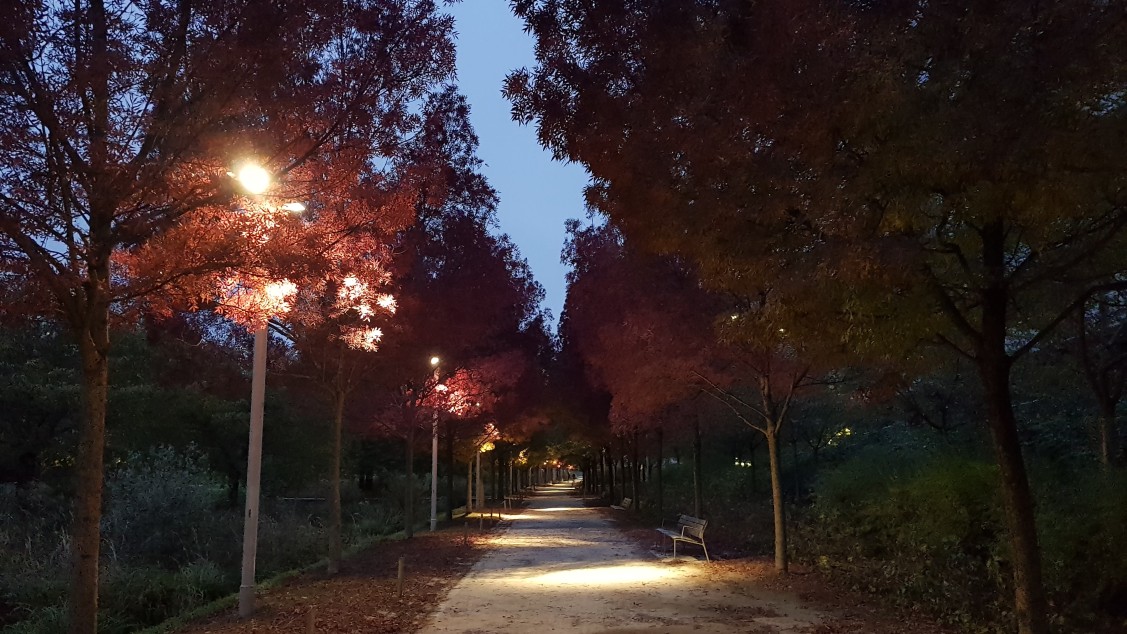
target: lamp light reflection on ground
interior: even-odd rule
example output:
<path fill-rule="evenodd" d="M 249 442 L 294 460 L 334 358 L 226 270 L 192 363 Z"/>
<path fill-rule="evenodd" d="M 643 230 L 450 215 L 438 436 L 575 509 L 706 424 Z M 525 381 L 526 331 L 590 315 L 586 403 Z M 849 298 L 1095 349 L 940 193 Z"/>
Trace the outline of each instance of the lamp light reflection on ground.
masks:
<path fill-rule="evenodd" d="M 523 578 L 513 579 L 514 583 L 557 586 L 573 585 L 586 587 L 597 586 L 631 586 L 647 582 L 667 579 L 685 574 L 683 569 L 665 564 L 657 564 L 642 562 L 631 562 L 618 565 L 591 567 L 555 571 Z"/>
<path fill-rule="evenodd" d="M 545 538 L 541 536 L 511 536 L 503 535 L 493 540 L 492 544 L 502 548 L 552 548 L 575 547 L 589 547 L 597 543 L 593 540 L 559 537 Z"/>

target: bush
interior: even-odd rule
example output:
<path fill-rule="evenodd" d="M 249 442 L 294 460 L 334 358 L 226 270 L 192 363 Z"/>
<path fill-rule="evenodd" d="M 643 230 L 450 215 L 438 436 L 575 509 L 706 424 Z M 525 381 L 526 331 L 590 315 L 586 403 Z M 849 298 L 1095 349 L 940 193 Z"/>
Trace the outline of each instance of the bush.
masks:
<path fill-rule="evenodd" d="M 892 455 L 883 448 L 872 448 L 821 477 L 814 505 L 805 512 L 791 543 L 800 558 L 815 564 L 853 588 L 892 597 L 898 604 L 924 608 L 944 621 L 972 632 L 1009 632 L 1012 628 L 1012 579 L 996 469 L 992 464 L 950 455 Z M 1127 553 L 1122 544 L 1127 517 L 1127 477 L 1101 475 L 1090 464 L 1085 472 L 1038 473 L 1038 525 L 1047 589 L 1057 630 L 1064 632 L 1121 632 L 1127 618 Z"/>
<path fill-rule="evenodd" d="M 104 570 L 101 591 L 101 614 L 99 631 L 109 633 L 126 633 L 159 623 L 175 615 L 229 593 L 231 581 L 211 562 L 201 561 L 191 563 L 175 571 L 157 567 L 111 565 Z"/>
<path fill-rule="evenodd" d="M 206 461 L 193 451 L 183 455 L 168 447 L 159 447 L 146 453 L 133 453 L 108 476 L 106 484 L 107 498 L 106 509 L 102 518 L 102 530 L 107 543 L 107 555 L 112 558 L 161 563 L 166 566 L 180 565 L 196 559 L 201 555 L 193 549 L 197 542 L 197 526 L 212 515 L 223 494 L 223 485 L 207 468 Z"/>
<path fill-rule="evenodd" d="M 237 590 L 241 557 L 243 522 L 241 510 L 219 508 L 224 486 L 206 469 L 205 461 L 195 453 L 182 454 L 164 447 L 142 454 L 134 454 L 114 467 L 107 478 L 106 510 L 103 516 L 104 546 L 101 579 L 100 631 L 106 633 L 130 632 L 155 624 Z M 69 515 L 67 503 L 45 487 L 20 489 L 0 486 L 0 627 L 5 633 L 42 634 L 65 631 L 69 560 L 69 538 L 65 529 Z M 259 579 L 311 564 L 325 556 L 327 538 L 322 518 L 323 504 L 313 509 L 263 500 L 256 567 Z M 344 540 L 349 547 L 401 529 L 401 496 L 394 492 L 390 499 L 361 499 L 352 493 L 344 510 Z"/>
<path fill-rule="evenodd" d="M 1046 480 L 1048 490 L 1042 492 L 1039 510 L 1039 534 L 1044 557 L 1045 579 L 1051 602 L 1058 610 L 1058 622 L 1082 631 L 1123 631 L 1127 626 L 1127 550 L 1124 546 L 1124 528 L 1127 524 L 1127 474 L 1120 472 L 1113 474 L 1099 473 L 1089 468 L 1087 472 Z"/>
<path fill-rule="evenodd" d="M 936 456 L 920 461 L 918 456 L 887 455 L 874 448 L 822 476 L 817 489 L 816 503 L 806 512 L 792 543 L 799 557 L 812 562 L 856 589 L 890 596 L 897 604 L 923 607 L 946 622 L 978 631 L 992 631 L 995 624 L 1008 626 L 1010 592 L 995 468 L 987 464 L 955 456 Z"/>

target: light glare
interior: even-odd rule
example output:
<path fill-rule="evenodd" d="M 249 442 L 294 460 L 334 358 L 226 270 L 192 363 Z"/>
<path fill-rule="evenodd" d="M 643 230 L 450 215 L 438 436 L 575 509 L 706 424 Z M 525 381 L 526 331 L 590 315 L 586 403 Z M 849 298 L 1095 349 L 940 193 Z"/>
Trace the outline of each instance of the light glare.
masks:
<path fill-rule="evenodd" d="M 261 194 L 267 190 L 270 184 L 271 177 L 268 171 L 256 164 L 249 163 L 240 168 L 236 178 L 248 193 L 256 195 Z"/>

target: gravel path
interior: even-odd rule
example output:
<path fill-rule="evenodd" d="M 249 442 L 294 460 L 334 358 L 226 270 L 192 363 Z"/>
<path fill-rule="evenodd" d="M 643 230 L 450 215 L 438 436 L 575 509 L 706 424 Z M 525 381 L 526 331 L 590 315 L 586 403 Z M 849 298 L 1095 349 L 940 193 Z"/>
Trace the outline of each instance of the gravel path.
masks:
<path fill-rule="evenodd" d="M 827 616 L 803 606 L 794 596 L 761 592 L 736 591 L 735 582 L 695 557 L 662 558 L 628 540 L 599 509 L 584 508 L 580 499 L 570 494 L 570 487 L 542 488 L 525 509 L 505 515 L 512 523 L 494 538 L 494 549 L 483 557 L 449 594 L 420 631 L 425 634 L 516 632 L 625 633 L 629 632 L 710 633 L 750 632 L 756 634 L 813 632 Z M 690 554 L 700 550 L 687 545 Z"/>

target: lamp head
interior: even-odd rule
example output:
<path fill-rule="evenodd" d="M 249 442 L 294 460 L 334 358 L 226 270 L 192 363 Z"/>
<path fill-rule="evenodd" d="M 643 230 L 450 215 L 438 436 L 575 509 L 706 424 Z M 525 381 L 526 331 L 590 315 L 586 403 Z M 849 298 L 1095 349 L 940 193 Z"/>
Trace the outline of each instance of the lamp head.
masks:
<path fill-rule="evenodd" d="M 271 183 L 271 176 L 269 172 L 259 165 L 252 163 L 247 163 L 240 167 L 235 177 L 236 179 L 247 192 L 254 195 L 262 194 L 268 189 Z"/>

